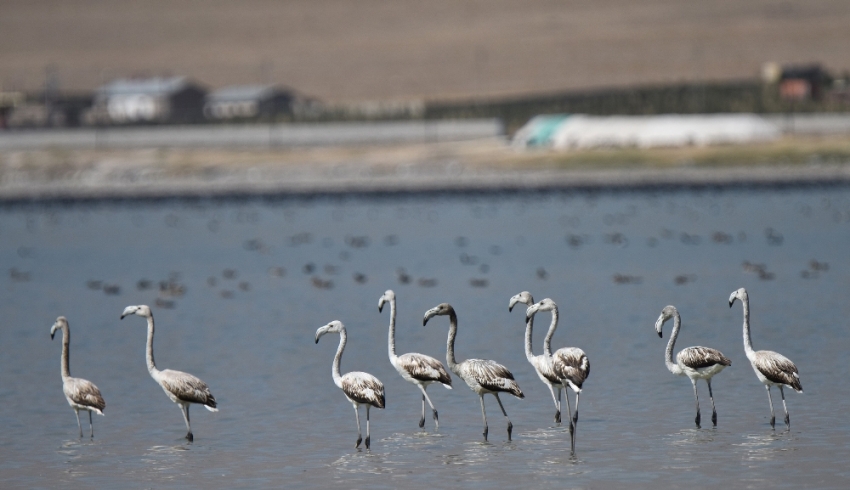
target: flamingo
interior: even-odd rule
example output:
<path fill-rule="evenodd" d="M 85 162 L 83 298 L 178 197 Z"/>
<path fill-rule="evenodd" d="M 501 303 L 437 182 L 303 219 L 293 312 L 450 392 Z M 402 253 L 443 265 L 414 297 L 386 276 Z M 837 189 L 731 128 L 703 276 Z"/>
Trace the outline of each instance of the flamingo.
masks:
<path fill-rule="evenodd" d="M 674 374 L 688 377 L 692 382 L 696 403 L 696 411 L 695 424 L 699 429 L 701 420 L 697 388 L 696 383 L 698 379 L 704 379 L 708 386 L 712 407 L 712 425 L 717 426 L 717 415 L 711 385 L 711 379 L 726 367 L 731 365 L 731 361 L 716 349 L 699 346 L 689 347 L 682 350 L 677 354 L 674 364 L 672 354 L 680 329 L 681 319 L 678 311 L 674 306 L 670 305 L 664 308 L 656 322 L 655 329 L 661 339 L 662 337 L 662 326 L 669 318 L 674 318 L 674 327 L 666 348 L 665 357 L 665 363 L 669 371 Z"/>
<path fill-rule="evenodd" d="M 508 441 L 511 441 L 512 424 L 506 413 L 499 396 L 499 392 L 506 392 L 523 399 L 524 395 L 511 372 L 505 367 L 491 360 L 468 359 L 458 364 L 455 359 L 454 344 L 457 331 L 457 316 L 452 306 L 447 303 L 443 303 L 426 311 L 423 320 L 423 326 L 434 316 L 449 316 L 450 326 L 447 342 L 447 363 L 451 371 L 464 380 L 469 387 L 479 395 L 484 425 L 483 436 L 487 441 L 488 429 L 483 394 L 492 394 L 496 399 L 507 422 Z"/>
<path fill-rule="evenodd" d="M 551 340 L 557 327 L 558 319 L 558 306 L 551 298 L 547 298 L 529 307 L 526 312 L 527 324 L 531 322 L 534 315 L 540 311 L 552 311 L 552 320 L 544 342 L 544 355 L 551 360 L 552 371 L 556 379 L 559 379 L 565 393 L 564 397 L 567 403 L 570 419 L 571 451 L 575 453 L 575 441 L 577 426 L 579 402 L 583 384 L 589 375 L 590 366 L 588 357 L 581 349 L 574 347 L 566 347 L 559 349 L 552 355 L 551 348 Z M 576 411 L 572 413 L 569 402 L 569 398 L 566 392 L 567 387 L 573 390 L 576 395 Z"/>
<path fill-rule="evenodd" d="M 349 372 L 344 375 L 340 375 L 340 362 L 347 340 L 346 329 L 340 321 L 333 321 L 315 331 L 315 341 L 317 345 L 322 336 L 328 333 L 340 333 L 340 342 L 332 366 L 332 377 L 336 386 L 340 388 L 354 408 L 358 429 L 358 436 L 355 447 L 359 447 L 362 441 L 359 414 L 358 409 L 360 405 L 366 405 L 366 435 L 365 444 L 366 448 L 370 449 L 370 418 L 369 411 L 372 406 L 381 409 L 385 409 L 385 396 L 383 384 L 373 375 L 363 372 Z"/>
<path fill-rule="evenodd" d="M 545 354 L 536 356 L 533 354 L 532 343 L 533 316 L 527 318 L 525 337 L 525 354 L 528 361 L 534 368 L 541 381 L 548 386 L 556 408 L 555 418 L 554 419 L 556 424 L 561 424 L 560 400 L 562 385 L 560 379 L 555 375 L 552 367 L 551 356 L 547 357 Z M 509 307 L 509 313 L 517 303 L 523 303 L 529 306 L 534 304 L 533 298 L 529 292 L 524 291 L 510 298 Z"/>
<path fill-rule="evenodd" d="M 745 351 L 758 379 L 766 386 L 771 412 L 770 425 L 775 428 L 775 417 L 770 388 L 772 386 L 778 386 L 782 399 L 785 416 L 785 424 L 790 430 L 790 418 L 784 396 L 783 386 L 787 386 L 799 393 L 803 393 L 799 372 L 795 364 L 787 358 L 775 352 L 766 350 L 754 351 L 750 333 L 748 292 L 743 287 L 730 294 L 729 303 L 730 309 L 737 298 L 743 304 L 743 335 Z"/>
<path fill-rule="evenodd" d="M 64 316 L 59 316 L 51 328 L 50 335 L 52 340 L 57 329 L 62 329 L 63 339 L 61 357 L 61 375 L 63 383 L 63 391 L 68 404 L 74 409 L 78 424 L 80 439 L 83 435 L 79 415 L 80 410 L 88 411 L 90 424 L 90 436 L 93 440 L 93 434 L 92 411 L 102 416 L 106 405 L 99 389 L 90 381 L 80 378 L 74 378 L 70 376 L 69 363 L 69 353 L 70 333 L 68 321 Z"/>
<path fill-rule="evenodd" d="M 168 369 L 160 371 L 155 365 L 153 354 L 154 320 L 151 309 L 147 305 L 127 306 L 121 316 L 122 321 L 128 315 L 135 315 L 147 318 L 147 333 L 146 356 L 147 367 L 151 376 L 161 387 L 170 400 L 178 405 L 181 409 L 187 429 L 186 440 L 193 441 L 194 437 L 190 425 L 189 408 L 192 403 L 199 404 L 211 412 L 218 412 L 217 403 L 207 384 L 198 378 L 188 373 Z"/>
<path fill-rule="evenodd" d="M 438 382 L 448 389 L 452 389 L 450 376 L 441 362 L 429 356 L 417 353 L 408 353 L 400 356 L 396 355 L 395 335 L 396 313 L 396 300 L 395 293 L 391 290 L 387 290 L 379 300 L 378 308 L 380 313 L 385 303 L 390 302 L 390 320 L 388 338 L 389 359 L 392 365 L 405 380 L 417 386 L 422 394 L 422 411 L 419 423 L 420 428 L 424 427 L 425 421 L 425 401 L 431 406 L 436 427 L 439 427 L 438 413 L 426 392 L 426 388 L 433 383 Z"/>

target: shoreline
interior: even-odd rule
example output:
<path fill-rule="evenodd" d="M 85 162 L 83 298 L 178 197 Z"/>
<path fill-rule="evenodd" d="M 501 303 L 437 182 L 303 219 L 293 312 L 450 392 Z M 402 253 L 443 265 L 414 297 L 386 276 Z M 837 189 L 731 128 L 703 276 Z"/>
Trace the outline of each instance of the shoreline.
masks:
<path fill-rule="evenodd" d="M 59 202 L 144 201 L 171 199 L 229 199 L 411 194 L 537 192 L 566 190 L 585 191 L 750 188 L 776 188 L 850 185 L 850 139 L 842 136 L 823 138 L 784 137 L 780 142 L 752 145 L 655 149 L 596 150 L 568 152 L 513 150 L 504 138 L 497 137 L 463 141 L 271 149 L 129 149 L 87 150 L 54 148 L 39 150 L 0 151 L 0 205 Z"/>

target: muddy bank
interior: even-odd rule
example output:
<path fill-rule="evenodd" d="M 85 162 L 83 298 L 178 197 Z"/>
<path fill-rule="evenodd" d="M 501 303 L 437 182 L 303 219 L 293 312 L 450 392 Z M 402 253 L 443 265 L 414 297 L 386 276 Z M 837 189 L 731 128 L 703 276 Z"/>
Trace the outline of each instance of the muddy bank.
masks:
<path fill-rule="evenodd" d="M 0 200 L 9 203 L 36 200 L 89 199 L 143 199 L 177 197 L 291 195 L 354 193 L 453 192 L 493 192 L 568 188 L 583 189 L 629 188 L 830 185 L 850 185 L 850 142 L 841 137 L 812 139 L 784 138 L 780 141 L 758 145 L 639 150 L 635 149 L 570 152 L 515 151 L 500 136 L 459 142 L 417 143 L 273 149 L 135 149 L 75 150 L 63 149 L 0 151 Z"/>

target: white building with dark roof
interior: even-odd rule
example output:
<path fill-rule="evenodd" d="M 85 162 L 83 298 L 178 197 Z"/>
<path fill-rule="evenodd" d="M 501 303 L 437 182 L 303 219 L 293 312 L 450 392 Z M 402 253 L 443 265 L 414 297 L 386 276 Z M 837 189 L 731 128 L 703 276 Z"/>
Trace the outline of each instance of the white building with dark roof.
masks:
<path fill-rule="evenodd" d="M 203 108 L 206 92 L 204 88 L 185 77 L 173 77 L 163 78 L 158 77 L 142 79 L 119 79 L 102 86 L 95 91 L 93 110 L 97 113 L 103 115 L 112 123 L 188 123 L 197 122 L 203 119 Z"/>
<path fill-rule="evenodd" d="M 291 115 L 294 97 L 292 91 L 272 85 L 246 85 L 226 87 L 216 90 L 207 95 L 204 107 L 204 114 L 208 119 L 219 120 L 246 119 L 273 119 L 282 115 Z"/>

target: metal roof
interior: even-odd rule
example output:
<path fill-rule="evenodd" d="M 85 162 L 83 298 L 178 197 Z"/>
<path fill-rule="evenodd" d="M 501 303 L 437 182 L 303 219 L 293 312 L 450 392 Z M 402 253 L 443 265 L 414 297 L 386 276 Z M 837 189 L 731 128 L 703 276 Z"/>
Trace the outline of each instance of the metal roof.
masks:
<path fill-rule="evenodd" d="M 233 102 L 238 101 L 261 100 L 273 96 L 277 94 L 288 93 L 288 91 L 273 85 L 245 85 L 241 86 L 232 86 L 219 89 L 208 94 L 207 100 L 213 102 Z"/>
<path fill-rule="evenodd" d="M 100 87 L 97 90 L 98 95 L 112 96 L 117 95 L 132 95 L 136 94 L 153 95 L 165 95 L 179 91 L 191 85 L 187 77 L 154 77 L 156 78 L 136 79 L 118 79 Z"/>

